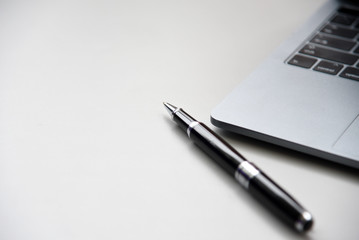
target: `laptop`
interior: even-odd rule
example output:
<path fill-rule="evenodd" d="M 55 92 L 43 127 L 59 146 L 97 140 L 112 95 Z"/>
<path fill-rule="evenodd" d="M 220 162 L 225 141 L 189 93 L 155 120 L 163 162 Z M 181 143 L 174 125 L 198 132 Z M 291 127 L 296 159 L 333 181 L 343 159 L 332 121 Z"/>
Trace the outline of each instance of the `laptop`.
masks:
<path fill-rule="evenodd" d="M 287 40 L 247 78 L 240 83 L 211 113 L 211 121 L 215 126 L 244 135 L 323 158 L 331 161 L 359 169 L 359 6 L 352 2 L 344 1 L 329 0 L 291 37 Z"/>

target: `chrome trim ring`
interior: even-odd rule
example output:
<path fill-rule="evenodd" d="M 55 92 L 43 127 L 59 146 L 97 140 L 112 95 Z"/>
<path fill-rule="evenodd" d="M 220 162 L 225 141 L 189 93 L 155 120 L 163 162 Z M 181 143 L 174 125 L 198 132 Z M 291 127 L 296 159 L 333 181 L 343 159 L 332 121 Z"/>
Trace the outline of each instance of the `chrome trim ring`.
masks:
<path fill-rule="evenodd" d="M 190 139 L 190 135 L 193 128 L 199 124 L 199 122 L 195 121 L 194 121 L 190 123 L 187 129 L 187 134 Z"/>
<path fill-rule="evenodd" d="M 235 173 L 235 178 L 241 185 L 247 189 L 248 189 L 250 180 L 260 173 L 260 172 L 254 165 L 247 161 L 242 161 L 244 162 L 240 163 Z"/>
<path fill-rule="evenodd" d="M 172 119 L 173 121 L 174 119 L 174 117 L 177 112 L 180 111 L 180 108 L 177 107 L 172 113 L 171 115 Z"/>

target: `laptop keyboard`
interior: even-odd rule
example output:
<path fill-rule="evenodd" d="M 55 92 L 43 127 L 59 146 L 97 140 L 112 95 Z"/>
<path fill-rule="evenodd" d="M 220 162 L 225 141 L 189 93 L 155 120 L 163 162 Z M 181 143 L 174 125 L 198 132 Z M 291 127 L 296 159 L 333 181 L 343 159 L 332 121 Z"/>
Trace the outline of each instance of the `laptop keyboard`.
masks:
<path fill-rule="evenodd" d="M 319 28 L 312 38 L 306 41 L 289 59 L 286 63 L 293 65 L 332 75 L 337 75 L 344 78 L 359 81 L 359 10 L 355 10 L 347 8 L 341 8 L 320 28 Z"/>

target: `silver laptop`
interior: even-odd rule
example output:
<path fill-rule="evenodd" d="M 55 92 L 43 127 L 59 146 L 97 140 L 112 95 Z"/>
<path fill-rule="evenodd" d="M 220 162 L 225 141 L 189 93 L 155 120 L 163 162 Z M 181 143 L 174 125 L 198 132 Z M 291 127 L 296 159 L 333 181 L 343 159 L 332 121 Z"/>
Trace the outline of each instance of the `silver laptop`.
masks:
<path fill-rule="evenodd" d="M 308 22 L 283 44 L 261 65 L 216 107 L 211 114 L 211 122 L 218 127 L 313 155 L 359 169 L 359 5 L 350 2 L 330 0 L 321 7 Z"/>

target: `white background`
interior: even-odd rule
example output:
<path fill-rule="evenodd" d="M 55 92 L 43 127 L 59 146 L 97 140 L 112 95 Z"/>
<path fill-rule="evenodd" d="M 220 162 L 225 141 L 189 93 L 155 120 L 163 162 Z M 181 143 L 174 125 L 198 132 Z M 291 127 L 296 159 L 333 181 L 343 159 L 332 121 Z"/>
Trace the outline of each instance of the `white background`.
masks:
<path fill-rule="evenodd" d="M 133 1 L 95 1 L 65 0 L 61 1 L 0 1 L 0 239 L 87 239 L 207 239 L 359 239 L 359 233 L 359 182 L 358 171 L 329 163 L 323 160 L 243 137 L 221 131 L 210 124 L 209 118 L 210 110 L 313 13 L 324 0 L 263 0 L 241 1 L 237 0 Z M 282 223 L 258 203 L 229 176 L 191 143 L 186 136 L 170 119 L 163 106 L 163 101 L 178 105 L 219 133 L 246 157 L 254 162 L 312 212 L 316 220 L 313 230 L 305 236 L 298 235 Z"/>

